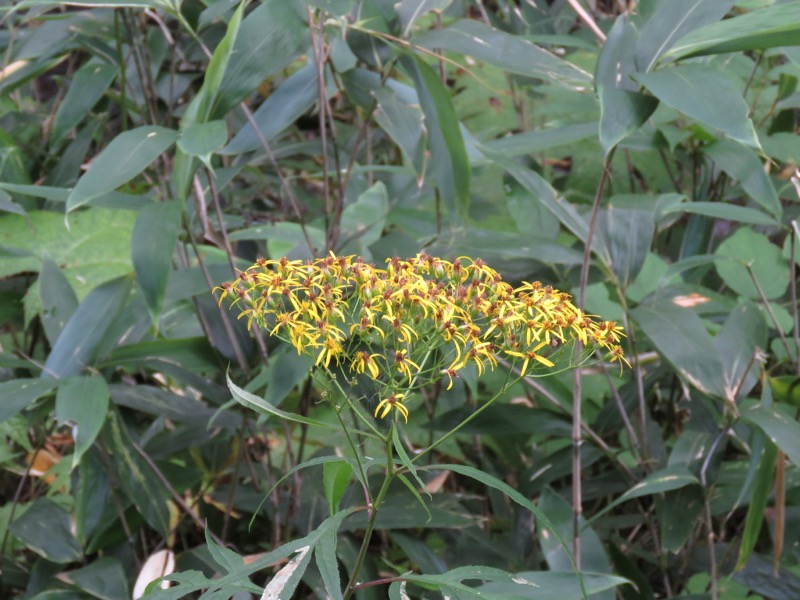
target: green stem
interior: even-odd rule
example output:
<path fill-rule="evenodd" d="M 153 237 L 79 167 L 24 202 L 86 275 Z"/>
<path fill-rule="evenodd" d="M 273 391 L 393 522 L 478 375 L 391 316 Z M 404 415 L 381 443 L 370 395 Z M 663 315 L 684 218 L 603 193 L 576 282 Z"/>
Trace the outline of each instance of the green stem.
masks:
<path fill-rule="evenodd" d="M 348 600 L 354 592 L 354 587 L 366 557 L 367 553 L 374 530 L 378 511 L 385 498 L 395 474 L 393 459 L 392 434 L 394 427 L 393 422 L 386 438 L 386 445 L 387 469 L 386 476 L 375 500 L 370 507 L 370 512 L 368 521 L 361 547 L 343 596 L 343 600 Z"/>
<path fill-rule="evenodd" d="M 384 435 L 380 430 L 376 428 L 374 424 L 360 412 L 351 400 L 349 395 L 344 390 L 333 373 L 328 369 L 326 374 L 327 374 L 328 378 L 336 388 L 345 400 L 347 402 L 351 405 L 356 416 L 382 440 L 387 441 Z"/>
<path fill-rule="evenodd" d="M 523 377 L 518 377 L 513 381 L 508 383 L 508 376 L 501 390 L 482 406 L 477 409 L 467 418 L 436 441 L 421 451 L 411 459 L 412 464 L 425 455 L 451 437 L 478 416 L 498 399 L 504 393 L 512 386 L 518 382 Z M 509 377 L 511 372 L 509 368 Z"/>
<path fill-rule="evenodd" d="M 373 504 L 373 499 L 370 493 L 366 472 L 365 471 L 359 455 L 358 449 L 353 440 L 347 427 L 342 418 L 339 410 L 335 410 L 337 418 L 338 419 L 347 439 L 349 445 L 356 461 L 358 467 L 361 480 L 369 502 Z"/>

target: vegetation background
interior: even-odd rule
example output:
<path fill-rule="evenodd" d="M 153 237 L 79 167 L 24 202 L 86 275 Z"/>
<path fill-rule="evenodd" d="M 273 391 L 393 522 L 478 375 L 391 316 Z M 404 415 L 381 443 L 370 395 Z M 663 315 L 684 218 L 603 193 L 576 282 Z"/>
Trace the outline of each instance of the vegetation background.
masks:
<path fill-rule="evenodd" d="M 596 367 L 521 383 L 434 454 L 455 470 L 422 473 L 430 498 L 390 493 L 362 581 L 412 574 L 415 584 L 362 587 L 355 598 L 582 598 L 583 594 L 566 551 L 524 504 L 531 500 L 571 544 L 591 598 L 800 598 L 800 378 L 797 283 L 800 140 L 800 2 L 773 0 L 272 0 L 245 2 L 234 0 L 27 0 L 0 7 L 0 463 L 0 596 L 43 600 L 124 599 L 166 569 L 179 584 L 154 596 L 342 598 L 333 582 L 353 566 L 365 519 L 356 514 L 322 537 L 327 515 L 360 502 L 358 486 L 319 459 L 345 447 L 341 435 L 245 410 L 233 400 L 224 375 L 272 408 L 328 419 L 307 360 L 235 319 L 209 291 L 260 256 L 309 258 L 327 253 L 358 254 L 379 265 L 395 254 L 482 257 L 509 281 L 540 280 L 572 293 L 590 312 L 624 324 L 630 369 Z M 410 450 L 447 431 L 501 387 L 503 366 L 483 377 L 464 375 L 450 391 L 436 385 L 412 411 L 404 439 Z M 316 560 L 286 560 L 314 536 Z"/>

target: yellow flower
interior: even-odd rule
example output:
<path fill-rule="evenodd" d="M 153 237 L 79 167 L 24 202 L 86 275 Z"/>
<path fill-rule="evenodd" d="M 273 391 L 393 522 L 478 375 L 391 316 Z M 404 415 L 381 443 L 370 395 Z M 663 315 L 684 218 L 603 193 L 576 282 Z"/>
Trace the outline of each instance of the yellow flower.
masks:
<path fill-rule="evenodd" d="M 330 363 L 331 358 L 334 358 L 338 364 L 340 355 L 342 354 L 343 350 L 342 346 L 339 341 L 332 337 L 327 337 L 323 344 L 323 348 L 318 357 L 315 364 L 318 366 L 323 362 L 325 368 L 328 368 Z"/>
<path fill-rule="evenodd" d="M 290 341 L 300 355 L 306 347 L 318 347 L 319 333 L 312 327 L 306 323 L 297 321 L 290 325 Z"/>
<path fill-rule="evenodd" d="M 402 373 L 410 379 L 414 379 L 410 369 L 410 365 L 416 368 L 417 372 L 420 370 L 420 366 L 416 363 L 407 358 L 407 351 L 403 350 L 400 350 L 395 352 L 395 365 L 398 371 Z"/>
<path fill-rule="evenodd" d="M 538 282 L 524 282 L 515 289 L 479 258 L 460 257 L 451 262 L 422 253 L 411 259 L 389 258 L 381 269 L 355 256 L 340 257 L 333 254 L 309 261 L 258 259 L 254 265 L 213 290 L 246 320 L 291 343 L 298 353 L 313 357 L 319 367 L 329 367 L 331 361 L 348 363 L 352 371 L 395 384 L 428 385 L 447 378 L 449 390 L 461 369 L 474 362 L 479 375 L 496 365 L 501 353 L 520 360 L 523 375 L 539 365 L 552 369 L 555 360 L 538 354 L 542 347 L 576 341 L 587 347 L 586 360 L 594 350 L 604 350 L 608 361 L 628 364 L 619 343 L 624 334 L 616 322 L 598 321 L 574 305 L 570 295 Z M 401 395 L 382 401 L 378 413 L 389 414 L 393 405 L 407 418 Z M 426 356 L 424 371 L 412 358 Z"/>
<path fill-rule="evenodd" d="M 453 386 L 453 379 L 459 377 L 457 371 L 453 369 L 445 369 L 441 371 L 441 375 L 446 375 L 449 379 L 449 383 L 446 389 L 449 391 Z"/>
<path fill-rule="evenodd" d="M 372 354 L 366 351 L 358 351 L 354 357 L 350 369 L 360 373 L 365 373 L 365 371 L 369 371 L 373 379 L 378 379 L 380 374 L 379 368 L 374 358 L 382 355 L 376 353 Z"/>
<path fill-rule="evenodd" d="M 540 349 L 548 343 L 546 342 L 542 342 L 531 350 L 524 352 L 520 352 L 505 350 L 506 354 L 517 357 L 524 358 L 524 360 L 520 375 L 524 376 L 528 369 L 529 364 L 531 360 L 538 362 L 547 367 L 553 367 L 554 363 L 548 359 L 536 353 Z"/>
<path fill-rule="evenodd" d="M 385 418 L 388 415 L 392 408 L 395 408 L 403 417 L 406 423 L 408 422 L 408 417 L 409 413 L 408 408 L 404 405 L 402 401 L 406 394 L 393 394 L 381 401 L 376 408 L 375 413 L 375 417 Z M 379 415 L 377 414 L 383 409 L 382 413 Z"/>
<path fill-rule="evenodd" d="M 619 361 L 621 372 L 623 368 L 622 363 L 624 362 L 630 369 L 631 365 L 630 363 L 624 356 L 622 347 L 618 345 L 610 346 L 611 352 L 611 362 Z"/>
<path fill-rule="evenodd" d="M 391 317 L 385 315 L 381 318 L 387 321 L 394 330 L 400 342 L 408 343 L 412 343 L 412 338 L 418 338 L 417 334 L 407 323 L 403 323 L 397 316 Z"/>
<path fill-rule="evenodd" d="M 462 354 L 457 344 L 455 346 L 457 354 L 456 358 L 450 366 L 450 370 L 458 371 L 466 366 L 471 359 L 477 367 L 479 377 L 485 371 L 484 359 L 488 361 L 492 369 L 496 366 L 497 360 L 492 350 L 495 347 L 489 342 L 476 342 Z"/>

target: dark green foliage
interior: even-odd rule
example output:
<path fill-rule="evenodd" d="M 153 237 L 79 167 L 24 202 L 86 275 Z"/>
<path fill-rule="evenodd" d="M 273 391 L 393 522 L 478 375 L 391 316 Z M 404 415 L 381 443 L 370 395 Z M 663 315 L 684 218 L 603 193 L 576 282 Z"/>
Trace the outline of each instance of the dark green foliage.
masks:
<path fill-rule="evenodd" d="M 410 405 L 409 425 L 393 432 L 398 465 L 421 467 L 392 483 L 358 582 L 386 581 L 358 588 L 354 598 L 555 598 L 646 599 L 669 596 L 796 599 L 800 591 L 800 425 L 797 421 L 800 344 L 797 295 L 800 36 L 800 2 L 681 0 L 580 3 L 594 8 L 592 28 L 565 2 L 412 0 L 96 1 L 27 0 L 0 8 L 0 417 L 0 598 L 127 600 L 164 571 L 147 558 L 167 557 L 175 563 L 172 589 L 151 589 L 155 599 L 249 597 L 343 598 L 367 521 L 363 486 L 381 487 L 379 460 L 357 464 L 338 422 L 355 418 L 335 403 L 311 362 L 218 305 L 210 290 L 259 257 L 307 259 L 333 251 L 380 263 L 394 255 L 479 256 L 512 282 L 540 280 L 585 299 L 586 312 L 624 323 L 629 370 L 601 362 L 581 374 L 578 396 L 573 372 L 519 383 L 485 412 L 417 462 L 414 451 L 433 444 L 504 387 L 507 364 L 480 378 L 466 370 L 449 391 L 446 380 Z M 374 391 L 343 364 L 337 374 L 375 406 Z M 581 551 L 577 569 L 557 536 L 571 542 L 578 533 Z M 574 406 L 580 418 L 582 444 L 573 447 Z M 369 457 L 375 443 L 366 435 L 355 441 Z"/>

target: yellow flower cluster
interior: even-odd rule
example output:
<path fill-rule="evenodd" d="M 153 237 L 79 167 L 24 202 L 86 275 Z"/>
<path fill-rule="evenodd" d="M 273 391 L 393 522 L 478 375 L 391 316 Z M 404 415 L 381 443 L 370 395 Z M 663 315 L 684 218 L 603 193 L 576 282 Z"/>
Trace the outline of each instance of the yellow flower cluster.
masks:
<path fill-rule="evenodd" d="M 619 342 L 623 330 L 615 322 L 596 321 L 574 305 L 569 295 L 534 281 L 514 288 L 480 259 L 461 258 L 451 262 L 424 254 L 405 260 L 390 258 L 384 270 L 355 257 L 330 255 L 313 261 L 260 259 L 233 281 L 214 289 L 221 292 L 219 301 L 229 297 L 240 312 L 240 317 L 291 343 L 298 352 L 316 356 L 316 365 L 342 364 L 380 384 L 382 398 L 375 414 L 384 417 L 394 408 L 407 420 L 408 410 L 402 401 L 412 389 L 447 377 L 449 390 L 461 369 L 474 364 L 479 374 L 497 365 L 499 356 L 520 364 L 522 376 L 537 367 L 553 368 L 556 351 L 567 342 L 579 339 L 588 350 L 605 349 L 611 361 L 627 362 Z"/>

